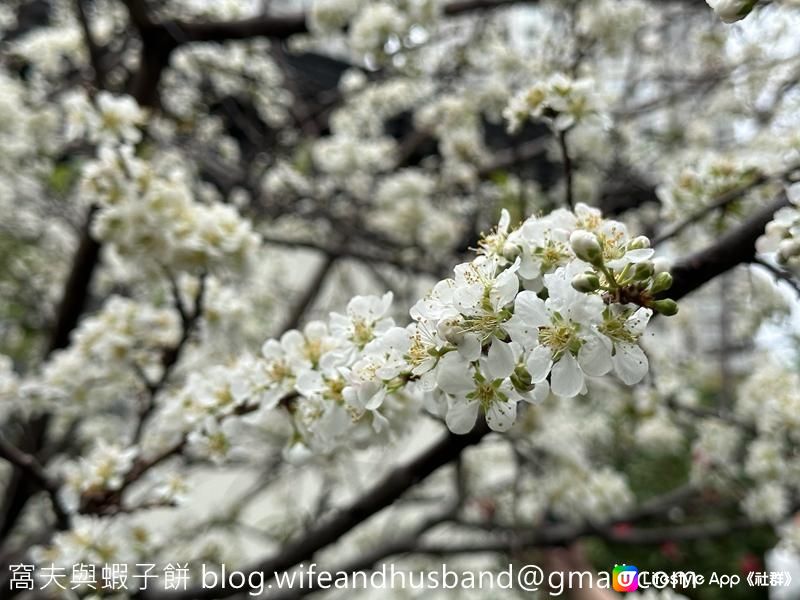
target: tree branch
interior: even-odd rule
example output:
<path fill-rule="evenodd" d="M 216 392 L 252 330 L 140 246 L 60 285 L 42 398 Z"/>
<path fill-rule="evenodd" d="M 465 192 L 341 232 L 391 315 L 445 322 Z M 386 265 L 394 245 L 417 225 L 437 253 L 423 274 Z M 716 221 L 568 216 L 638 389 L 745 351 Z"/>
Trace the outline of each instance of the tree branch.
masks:
<path fill-rule="evenodd" d="M 567 130 L 559 130 L 556 135 L 559 145 L 563 164 L 564 182 L 565 206 L 571 210 L 574 208 L 573 192 L 573 171 L 572 162 L 567 143 Z"/>
<path fill-rule="evenodd" d="M 302 295 L 293 305 L 293 307 L 281 331 L 284 332 L 298 327 L 302 321 L 305 314 L 317 298 L 324 282 L 327 276 L 330 272 L 336 260 L 336 256 L 332 254 L 326 254 L 323 259 L 322 263 L 314 274 L 306 289 Z"/>
<path fill-rule="evenodd" d="M 103 49 L 97 43 L 91 30 L 91 26 L 84 2 L 86 0 L 75 0 L 76 10 L 83 33 L 89 56 L 91 65 L 94 72 L 94 78 L 97 88 L 101 89 L 105 87 L 106 72 L 102 64 Z"/>
<path fill-rule="evenodd" d="M 794 164 L 782 171 L 771 175 L 761 173 L 747 183 L 720 195 L 707 205 L 691 215 L 669 227 L 653 239 L 653 247 L 674 237 L 691 225 L 699 221 L 706 216 L 716 210 L 723 209 L 733 202 L 742 198 L 751 191 L 767 183 L 786 180 L 788 176 L 800 168 L 800 164 Z"/>
<path fill-rule="evenodd" d="M 0 436 L 0 458 L 4 459 L 25 473 L 36 486 L 48 493 L 56 516 L 57 527 L 62 530 L 68 528 L 70 520 L 58 497 L 59 485 L 49 477 L 43 468 L 35 457 L 19 449 L 7 441 L 4 437 Z"/>
<path fill-rule="evenodd" d="M 415 459 L 394 469 L 363 495 L 286 546 L 276 555 L 244 570 L 248 573 L 262 573 L 270 580 L 274 573 L 285 571 L 302 562 L 310 559 L 320 550 L 339 540 L 342 536 L 373 515 L 390 505 L 404 493 L 441 467 L 457 459 L 465 448 L 478 443 L 489 431 L 484 421 L 480 420 L 471 433 L 465 435 L 447 434 Z M 137 597 L 146 600 L 199 600 L 230 596 L 241 592 L 226 585 L 224 589 L 207 589 L 197 588 L 175 592 L 166 592 L 150 590 L 140 592 Z"/>
<path fill-rule="evenodd" d="M 766 224 L 771 221 L 776 210 L 788 205 L 789 201 L 785 193 L 781 194 L 764 206 L 736 228 L 727 232 L 715 243 L 702 250 L 683 259 L 672 268 L 673 286 L 662 295 L 678 300 L 719 275 L 742 263 L 752 262 L 755 257 L 755 241 L 763 234 Z"/>

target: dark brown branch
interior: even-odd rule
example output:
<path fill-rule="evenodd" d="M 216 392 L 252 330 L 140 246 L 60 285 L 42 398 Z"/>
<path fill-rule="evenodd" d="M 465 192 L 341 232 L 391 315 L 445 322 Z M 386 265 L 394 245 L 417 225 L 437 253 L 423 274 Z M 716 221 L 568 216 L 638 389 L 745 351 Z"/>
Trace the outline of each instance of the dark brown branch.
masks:
<path fill-rule="evenodd" d="M 0 436 L 0 458 L 4 459 L 19 469 L 37 486 L 49 495 L 57 521 L 58 529 L 65 529 L 69 527 L 69 518 L 58 497 L 59 484 L 49 477 L 43 468 L 35 457 L 21 450 L 10 443 L 4 438 Z"/>
<path fill-rule="evenodd" d="M 91 224 L 97 208 L 93 206 L 88 212 L 56 315 L 50 340 L 45 357 L 69 345 L 70 337 L 87 305 L 91 284 L 100 256 L 101 244 L 91 236 Z M 140 70 L 133 82 L 132 93 L 141 105 L 150 105 L 156 99 L 155 92 L 161 72 L 167 63 L 169 52 L 164 56 L 161 45 L 152 43 L 143 47 Z M 13 527 L 36 488 L 20 469 L 15 468 L 4 492 L 0 515 L 0 539 L 5 537 Z M 44 414 L 25 424 L 17 446 L 22 450 L 36 457 L 46 442 L 49 416 Z M 132 20 L 140 29 L 146 28 L 150 23 L 144 2 L 140 0 L 124 0 Z"/>
<path fill-rule="evenodd" d="M 286 39 L 294 35 L 309 32 L 307 15 L 303 13 L 280 15 L 264 15 L 245 19 L 219 22 L 198 22 L 174 20 L 155 23 L 148 13 L 146 5 L 142 0 L 122 0 L 128 10 L 131 21 L 138 31 L 142 42 L 142 50 L 139 70 L 130 87 L 130 93 L 144 106 L 154 106 L 158 104 L 157 90 L 163 70 L 168 64 L 171 53 L 182 44 L 197 42 L 216 42 L 264 37 L 275 39 Z M 455 16 L 481 10 L 488 10 L 522 2 L 524 0 L 461 0 L 446 5 L 442 12 L 448 16 Z M 533 3 L 537 0 L 526 0 Z"/>
<path fill-rule="evenodd" d="M 759 236 L 763 234 L 766 224 L 770 221 L 777 210 L 789 204 L 787 196 L 783 193 L 764 206 L 740 225 L 728 232 L 712 245 L 683 259 L 674 266 L 671 271 L 674 281 L 672 286 L 664 295 L 677 300 L 683 297 L 719 275 L 742 263 L 752 262 L 755 257 L 755 243 Z"/>
<path fill-rule="evenodd" d="M 81 315 L 85 310 L 89 295 L 89 290 L 94 273 L 95 267 L 99 259 L 100 245 L 91 235 L 91 222 L 96 209 L 90 209 L 81 232 L 81 236 L 65 286 L 61 301 L 57 311 L 55 321 L 46 355 L 49 356 L 52 352 L 69 346 L 71 332 L 76 326 Z"/>
<path fill-rule="evenodd" d="M 94 78 L 97 89 L 101 89 L 105 87 L 106 72 L 102 64 L 103 50 L 97 43 L 91 30 L 91 26 L 84 2 L 86 0 L 75 0 L 76 9 L 83 32 L 84 39 L 86 44 L 92 68 L 94 72 Z"/>
<path fill-rule="evenodd" d="M 197 325 L 202 315 L 205 296 L 206 282 L 206 275 L 201 275 L 199 282 L 199 288 L 194 299 L 193 306 L 189 312 L 183 303 L 176 280 L 168 273 L 173 295 L 173 300 L 181 320 L 181 336 L 175 345 L 164 350 L 161 357 L 162 371 L 160 378 L 152 383 L 142 372 L 140 375 L 147 389 L 147 398 L 141 410 L 133 439 L 134 445 L 140 441 L 144 431 L 144 426 L 156 407 L 156 396 L 165 385 L 169 379 Z"/>
<path fill-rule="evenodd" d="M 104 88 L 106 80 L 106 73 L 103 67 L 103 50 L 97 43 L 92 32 L 92 27 L 89 21 L 89 16 L 86 12 L 86 6 L 84 6 L 84 0 L 75 0 L 75 8 L 78 14 L 78 19 L 83 30 L 83 38 L 86 43 L 86 48 L 89 52 L 89 62 L 92 66 L 94 73 L 94 81 L 98 89 Z"/>
<path fill-rule="evenodd" d="M 293 303 L 293 307 L 283 327 L 282 332 L 297 328 L 301 323 L 307 310 L 310 308 L 318 296 L 324 282 L 327 276 L 330 272 L 335 262 L 336 258 L 334 255 L 326 254 L 321 265 L 315 273 L 301 297 L 297 301 Z"/>
<path fill-rule="evenodd" d="M 783 281 L 790 285 L 799 296 L 800 294 L 800 283 L 792 274 L 765 261 L 758 258 L 756 258 L 753 262 L 761 266 L 774 276 L 779 281 Z"/>
<path fill-rule="evenodd" d="M 57 350 L 67 347 L 70 340 L 70 334 L 75 327 L 88 302 L 89 291 L 96 265 L 99 259 L 100 244 L 92 238 L 90 231 L 94 208 L 87 216 L 58 308 L 49 343 L 45 353 L 45 358 Z M 11 530 L 21 514 L 29 499 L 39 488 L 23 469 L 16 467 L 13 472 L 4 492 L 0 517 L 0 539 L 4 538 Z M 49 416 L 45 414 L 34 418 L 23 425 L 23 430 L 15 445 L 20 451 L 35 457 L 44 445 L 49 421 Z"/>
<path fill-rule="evenodd" d="M 572 160 L 570 156 L 566 138 L 568 131 L 566 130 L 557 131 L 557 137 L 562 158 L 564 175 L 564 184 L 565 204 L 567 208 L 571 210 L 574 208 L 573 191 L 573 173 Z"/>
<path fill-rule="evenodd" d="M 714 211 L 723 209 L 732 203 L 744 197 L 751 191 L 767 183 L 784 180 L 791 174 L 800 168 L 800 164 L 794 164 L 781 172 L 770 175 L 763 173 L 759 174 L 746 184 L 721 194 L 704 207 L 668 228 L 653 239 L 654 246 L 674 237 L 691 225 L 698 222 Z"/>

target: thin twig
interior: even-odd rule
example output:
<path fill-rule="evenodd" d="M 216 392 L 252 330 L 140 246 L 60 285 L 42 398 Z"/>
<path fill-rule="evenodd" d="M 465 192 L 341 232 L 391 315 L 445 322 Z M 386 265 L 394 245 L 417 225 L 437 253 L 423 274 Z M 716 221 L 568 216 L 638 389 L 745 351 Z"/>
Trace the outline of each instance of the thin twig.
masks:
<path fill-rule="evenodd" d="M 12 464 L 28 475 L 35 484 L 49 494 L 59 529 L 68 529 L 70 520 L 58 497 L 59 484 L 50 478 L 36 458 L 36 457 L 21 450 L 7 441 L 4 437 L 0 436 L 0 457 Z"/>
<path fill-rule="evenodd" d="M 753 262 L 768 270 L 773 276 L 780 281 L 783 281 L 790 285 L 799 296 L 800 294 L 800 283 L 790 273 L 771 264 L 758 257 L 756 257 Z"/>
<path fill-rule="evenodd" d="M 568 130 L 560 130 L 557 135 L 562 158 L 565 182 L 564 183 L 565 204 L 571 211 L 574 207 L 573 188 L 573 169 L 572 160 L 570 156 L 566 139 Z"/>

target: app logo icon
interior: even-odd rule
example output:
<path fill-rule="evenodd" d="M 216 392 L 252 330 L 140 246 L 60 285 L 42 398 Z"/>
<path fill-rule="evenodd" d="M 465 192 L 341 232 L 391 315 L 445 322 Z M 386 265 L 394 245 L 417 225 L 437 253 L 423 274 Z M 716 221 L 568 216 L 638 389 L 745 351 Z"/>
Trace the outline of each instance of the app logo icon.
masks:
<path fill-rule="evenodd" d="M 612 580 L 613 584 L 613 590 L 617 592 L 632 592 L 638 590 L 638 568 L 634 566 L 622 564 L 624 565 L 615 565 L 613 572 L 613 576 Z"/>

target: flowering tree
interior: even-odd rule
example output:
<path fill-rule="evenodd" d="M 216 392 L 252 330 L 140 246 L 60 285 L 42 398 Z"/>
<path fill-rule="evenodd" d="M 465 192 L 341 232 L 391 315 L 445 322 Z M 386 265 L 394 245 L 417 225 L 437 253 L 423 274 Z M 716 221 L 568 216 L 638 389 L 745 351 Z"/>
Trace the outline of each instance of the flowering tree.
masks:
<path fill-rule="evenodd" d="M 271 579 L 313 560 L 346 574 L 388 563 L 423 565 L 432 557 L 531 560 L 531 551 L 588 540 L 599 557 L 635 561 L 654 545 L 666 556 L 692 552 L 696 539 L 722 545 L 747 533 L 767 539 L 731 552 L 800 545 L 800 529 L 790 520 L 800 506 L 800 380 L 796 302 L 800 289 L 800 139 L 797 135 L 800 71 L 797 1 L 711 1 L 647 0 L 316 0 L 311 2 L 88 0 L 11 0 L 0 6 L 0 200 L 4 216 L 0 229 L 0 412 L 2 597 L 213 598 L 243 594 L 241 587 L 133 578 L 133 564 L 186 569 L 212 564 Z M 23 585 L 26 564 L 51 573 L 47 590 Z M 132 567 L 125 587 L 107 585 L 111 565 Z M 325 583 L 316 579 L 276 597 L 302 597 Z"/>

